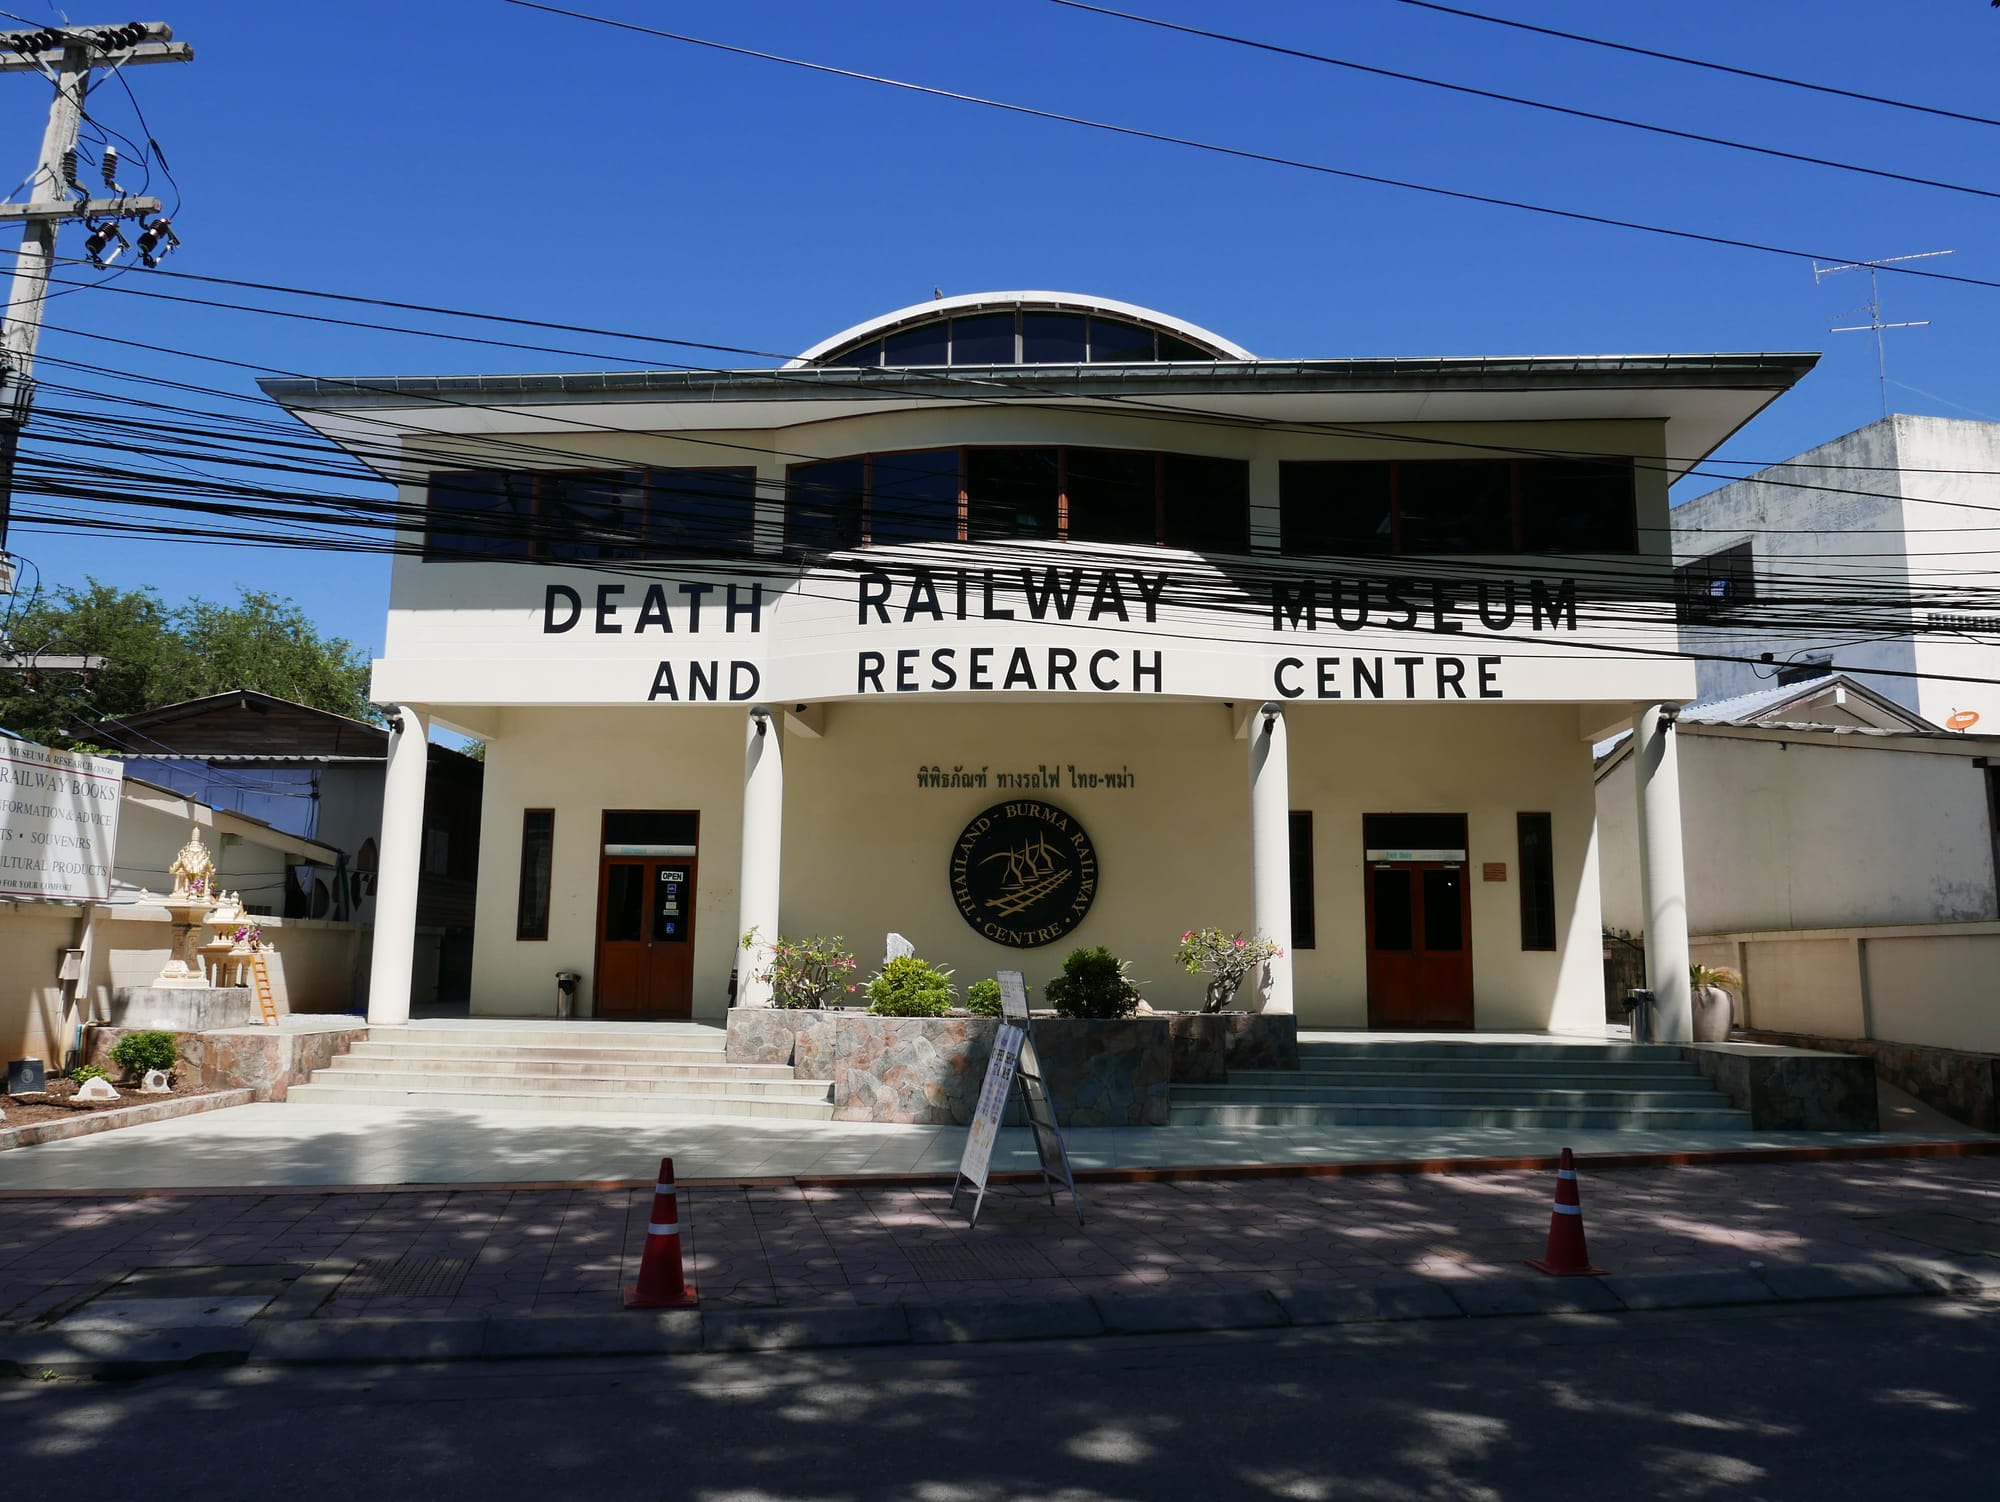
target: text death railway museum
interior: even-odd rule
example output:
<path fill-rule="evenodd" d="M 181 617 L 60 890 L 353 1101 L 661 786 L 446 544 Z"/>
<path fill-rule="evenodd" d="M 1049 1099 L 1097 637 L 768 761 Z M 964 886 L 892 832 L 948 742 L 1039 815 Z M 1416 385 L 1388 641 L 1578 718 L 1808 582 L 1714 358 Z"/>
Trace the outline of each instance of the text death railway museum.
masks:
<path fill-rule="evenodd" d="M 395 714 L 379 861 L 370 1020 L 407 1018 L 428 728 L 445 727 L 486 743 L 472 994 L 475 1014 L 552 1015 L 556 970 L 578 971 L 577 1011 L 601 1018 L 722 1018 L 745 935 L 846 935 L 870 967 L 890 930 L 967 981 L 1007 967 L 1041 985 L 1073 946 L 1103 945 L 1128 960 L 1156 1006 L 1198 1007 L 1203 985 L 1169 958 L 1186 928 L 1260 932 L 1283 950 L 1248 1005 L 1296 1013 L 1303 1026 L 1545 1029 L 1599 1021 L 1602 998 L 1591 741 L 1635 725 L 1649 947 L 1668 1027 L 1686 987 L 1673 708 L 1694 696 L 1693 665 L 1676 652 L 1667 488 L 1812 367 L 1810 355 L 1266 359 L 1182 318 L 1098 297 L 1013 292 L 942 298 L 860 322 L 775 369 L 266 381 L 301 420 L 378 466 L 385 430 L 401 437 L 394 479 L 407 516 L 372 693 Z M 748 966 L 734 1004 L 769 1003 Z"/>

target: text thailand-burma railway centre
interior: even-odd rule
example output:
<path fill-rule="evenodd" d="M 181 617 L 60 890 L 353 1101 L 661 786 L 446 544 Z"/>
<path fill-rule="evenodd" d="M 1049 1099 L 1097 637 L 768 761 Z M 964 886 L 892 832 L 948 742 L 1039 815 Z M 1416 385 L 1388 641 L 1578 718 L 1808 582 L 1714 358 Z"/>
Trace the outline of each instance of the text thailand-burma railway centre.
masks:
<path fill-rule="evenodd" d="M 723 1018 L 745 935 L 845 935 L 869 974 L 891 930 L 967 982 L 1007 967 L 1039 989 L 1074 946 L 1108 946 L 1159 1009 L 1198 1008 L 1204 983 L 1171 961 L 1185 929 L 1257 930 L 1283 949 L 1248 1003 L 1316 1027 L 1547 1029 L 1603 1022 L 1592 742 L 1636 722 L 1648 935 L 1664 1038 L 1687 1035 L 1685 908 L 1672 721 L 1696 677 L 1676 648 L 1667 487 L 1812 368 L 1809 354 L 1266 360 L 1182 319 L 1099 298 L 1031 292 L 943 298 L 858 324 L 778 368 L 571 375 L 266 381 L 266 390 L 303 420 L 399 483 L 403 527 L 373 695 L 395 718 L 379 863 L 370 1022 L 407 1019 L 428 725 L 450 727 L 487 745 L 472 992 L 475 1015 L 554 1015 L 556 970 L 581 971 L 578 1011 L 597 1018 Z M 748 965 L 734 1004 L 770 999 Z"/>

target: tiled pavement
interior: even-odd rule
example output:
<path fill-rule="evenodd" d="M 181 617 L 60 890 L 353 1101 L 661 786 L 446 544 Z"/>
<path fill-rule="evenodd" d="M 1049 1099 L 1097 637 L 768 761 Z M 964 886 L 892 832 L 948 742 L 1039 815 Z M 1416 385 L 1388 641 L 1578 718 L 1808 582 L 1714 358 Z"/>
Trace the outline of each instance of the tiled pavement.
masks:
<path fill-rule="evenodd" d="M 704 1307 L 845 1305 L 1319 1287 L 1523 1277 L 1522 1260 L 1544 1250 L 1554 1179 L 1543 1171 L 1099 1184 L 1082 1185 L 1086 1224 L 1019 1185 L 996 1186 L 974 1231 L 943 1188 L 740 1186 L 684 1188 L 680 1211 L 693 1275 Z M 635 1278 L 651 1193 L 622 1189 L 466 1190 L 274 1191 L 0 1199 L 0 1324 L 32 1323 L 62 1311 L 139 1268 L 313 1264 L 327 1293 L 316 1318 L 603 1314 L 619 1310 L 621 1287 Z M 1618 1273 L 1695 1271 L 1934 1254 L 2000 1258 L 2000 1157 L 1968 1157 L 1587 1171 L 1582 1190 L 1592 1260 Z"/>

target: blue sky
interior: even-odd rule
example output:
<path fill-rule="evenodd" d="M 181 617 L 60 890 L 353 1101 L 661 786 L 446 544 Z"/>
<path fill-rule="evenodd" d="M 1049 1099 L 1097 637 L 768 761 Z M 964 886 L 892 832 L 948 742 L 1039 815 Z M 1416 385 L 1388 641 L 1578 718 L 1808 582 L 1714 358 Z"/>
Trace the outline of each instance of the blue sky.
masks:
<path fill-rule="evenodd" d="M 1086 291 L 1169 310 L 1274 357 L 1825 349 L 1820 371 L 1729 444 L 1730 456 L 1775 461 L 1879 415 L 1873 340 L 1827 328 L 1865 320 L 1861 276 L 1816 285 L 1807 263 L 1463 204 L 1120 138 L 616 32 L 487 0 L 327 0 L 315 5 L 186 0 L 157 13 L 198 49 L 194 64 L 134 69 L 129 78 L 185 195 L 175 269 L 791 353 L 864 317 L 929 296 L 1015 286 Z M 856 69 L 1367 172 L 1854 258 L 1954 249 L 1936 268 L 2000 281 L 2000 201 L 1640 135 L 1154 30 L 1033 0 L 984 3 L 581 0 L 577 8 Z M 1485 88 L 1973 186 L 2000 187 L 2000 131 L 1523 35 L 1386 0 L 1129 0 L 1133 10 Z M 1972 113 L 1994 114 L 2000 15 L 1982 0 L 1938 0 L 1892 8 L 1840 0 L 1613 7 L 1573 0 L 1463 0 L 1466 8 Z M 42 354 L 255 395 L 252 373 L 191 358 L 209 355 L 302 374 L 365 374 L 611 368 L 610 362 L 323 326 L 85 289 L 51 302 Z M 329 631 L 380 649 L 387 560 L 67 537 L 18 527 L 10 544 L 52 582 L 156 583 L 169 597 L 261 586 L 294 596 Z M 1937 415 L 2000 417 L 1992 354 L 2000 290 L 1884 277 L 1885 317 L 1932 322 L 1891 336 L 1892 406 Z M 0 177 L 30 171 L 48 95 L 35 76 L 0 75 Z M 390 314 L 382 318 L 648 359 L 700 358 L 603 338 L 476 329 Z M 114 85 L 92 107 L 112 127 L 135 134 L 131 106 Z M 141 278 L 116 284 L 239 300 L 250 295 Z M 110 390 L 109 377 L 46 366 L 43 379 Z M 15 0 L 6 9 L 45 23 L 56 7 Z M 203 395 L 198 404 L 249 413 L 249 404 Z M 86 332 L 143 342 L 139 351 L 87 339 Z M 78 24 L 118 18 L 65 6 Z M 277 296 L 267 305 L 343 313 Z"/>

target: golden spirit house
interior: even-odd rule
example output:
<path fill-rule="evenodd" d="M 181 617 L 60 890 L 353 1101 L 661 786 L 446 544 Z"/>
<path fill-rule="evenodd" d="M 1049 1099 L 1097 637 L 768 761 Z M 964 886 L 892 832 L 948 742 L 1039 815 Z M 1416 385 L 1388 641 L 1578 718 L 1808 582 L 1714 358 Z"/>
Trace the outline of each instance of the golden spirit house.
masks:
<path fill-rule="evenodd" d="M 1544 1028 L 1598 1021 L 1602 1003 L 1591 741 L 1636 721 L 1651 951 L 1667 1037 L 1686 1030 L 1684 907 L 1671 716 L 1695 689 L 1693 665 L 1676 655 L 1666 486 L 1811 368 L 1803 355 L 1266 360 L 1182 319 L 1103 299 L 1034 292 L 944 298 L 853 326 L 780 368 L 662 373 L 266 382 L 275 399 L 398 482 L 407 520 L 373 692 L 398 723 L 385 808 L 369 1019 L 407 1018 L 426 726 L 442 724 L 487 742 L 473 995 L 476 1014 L 552 1014 L 557 970 L 582 972 L 581 1008 L 594 1017 L 721 1019 L 744 936 L 842 934 L 870 961 L 893 929 L 967 981 L 1006 966 L 1042 983 L 1072 946 L 1103 944 L 1128 960 L 1156 1006 L 1198 1006 L 1201 984 L 1169 960 L 1183 929 L 1259 930 L 1283 946 L 1255 1002 L 1313 1027 Z M 738 1005 L 767 1002 L 746 967 Z"/>

